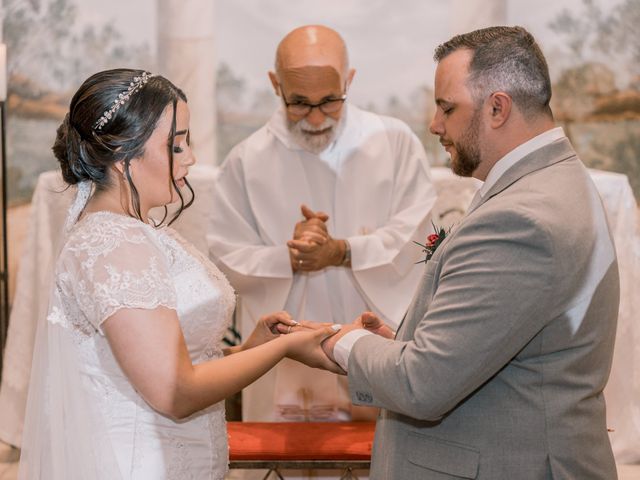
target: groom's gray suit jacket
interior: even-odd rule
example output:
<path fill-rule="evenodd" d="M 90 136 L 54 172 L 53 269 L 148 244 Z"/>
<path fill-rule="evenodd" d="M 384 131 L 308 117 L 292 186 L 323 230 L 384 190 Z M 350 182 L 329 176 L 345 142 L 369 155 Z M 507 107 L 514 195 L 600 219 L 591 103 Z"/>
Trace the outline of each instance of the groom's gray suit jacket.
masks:
<path fill-rule="evenodd" d="M 605 405 L 602 392 L 610 371 L 619 299 L 617 260 L 600 198 L 588 174 L 566 137 L 531 153 L 508 170 L 450 234 L 426 265 L 424 275 L 394 342 L 371 334 L 356 341 L 349 358 L 348 375 L 353 403 L 384 407 L 376 427 L 371 479 L 472 479 L 495 480 L 547 479 L 616 479 L 616 472 L 605 421 Z"/>

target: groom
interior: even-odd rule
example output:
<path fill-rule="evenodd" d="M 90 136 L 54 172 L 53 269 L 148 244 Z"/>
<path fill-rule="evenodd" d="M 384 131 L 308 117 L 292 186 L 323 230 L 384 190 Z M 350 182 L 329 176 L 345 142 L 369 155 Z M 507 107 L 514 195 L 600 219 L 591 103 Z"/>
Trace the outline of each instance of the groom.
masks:
<path fill-rule="evenodd" d="M 451 156 L 451 167 L 457 175 L 475 177 L 485 182 L 465 216 L 425 264 L 422 280 L 394 341 L 348 325 L 325 343 L 325 352 L 347 371 L 353 403 L 383 407 L 377 424 L 371 471 L 371 479 L 616 479 L 616 470 L 608 438 L 603 393 L 611 365 L 619 297 L 617 262 L 601 201 L 588 173 L 561 128 L 556 128 L 549 105 L 551 93 L 547 62 L 532 36 L 521 27 L 493 27 L 454 37 L 436 49 L 435 99 L 438 107 L 430 128 Z"/>

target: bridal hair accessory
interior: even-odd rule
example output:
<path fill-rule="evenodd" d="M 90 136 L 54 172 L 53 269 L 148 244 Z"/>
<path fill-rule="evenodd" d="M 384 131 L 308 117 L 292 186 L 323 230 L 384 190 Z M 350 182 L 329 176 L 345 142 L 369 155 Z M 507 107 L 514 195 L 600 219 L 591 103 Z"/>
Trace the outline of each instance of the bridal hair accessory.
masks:
<path fill-rule="evenodd" d="M 127 90 L 118 94 L 118 95 L 114 101 L 112 107 L 104 112 L 103 114 L 94 125 L 94 130 L 101 130 L 108 122 L 123 104 L 130 99 L 131 95 L 143 87 L 153 75 L 149 72 L 143 71 L 141 75 L 133 77 L 133 80 L 131 81 Z"/>

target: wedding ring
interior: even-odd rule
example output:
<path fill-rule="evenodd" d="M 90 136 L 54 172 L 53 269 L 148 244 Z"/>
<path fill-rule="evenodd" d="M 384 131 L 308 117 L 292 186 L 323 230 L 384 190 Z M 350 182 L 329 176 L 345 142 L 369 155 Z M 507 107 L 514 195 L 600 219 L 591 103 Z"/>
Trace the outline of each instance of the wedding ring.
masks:
<path fill-rule="evenodd" d="M 292 327 L 294 326 L 290 325 L 289 325 L 287 330 L 287 334 L 291 333 Z"/>

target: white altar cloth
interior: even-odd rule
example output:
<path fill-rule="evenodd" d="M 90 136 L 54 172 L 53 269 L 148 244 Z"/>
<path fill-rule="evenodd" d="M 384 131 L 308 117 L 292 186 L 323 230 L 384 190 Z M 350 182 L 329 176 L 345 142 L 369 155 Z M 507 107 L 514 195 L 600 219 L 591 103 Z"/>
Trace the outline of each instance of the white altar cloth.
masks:
<path fill-rule="evenodd" d="M 59 248 L 60 232 L 75 189 L 64 189 L 59 172 L 51 171 L 40 175 L 33 197 L 30 223 L 19 268 L 4 360 L 4 369 L 0 395 L 0 440 L 19 446 L 21 441 L 22 426 L 36 325 L 46 315 L 52 256 Z M 637 206 L 626 175 L 590 170 L 592 177 L 603 199 L 618 252 L 621 282 L 621 301 L 615 352 L 611 376 L 605 391 L 608 410 L 608 421 L 613 449 L 618 463 L 640 463 L 640 297 L 636 288 L 640 281 L 640 225 Z M 175 228 L 203 252 L 207 254 L 206 233 L 210 218 L 217 213 L 212 197 L 217 169 L 210 167 L 194 167 L 188 177 L 196 193 L 196 202 L 176 221 Z M 432 173 L 439 196 L 434 213 L 434 224 L 447 228 L 458 220 L 464 213 L 480 183 L 473 179 L 455 177 L 448 168 L 433 168 Z"/>

